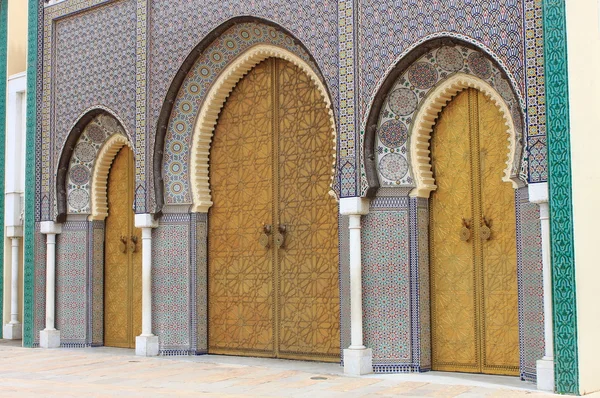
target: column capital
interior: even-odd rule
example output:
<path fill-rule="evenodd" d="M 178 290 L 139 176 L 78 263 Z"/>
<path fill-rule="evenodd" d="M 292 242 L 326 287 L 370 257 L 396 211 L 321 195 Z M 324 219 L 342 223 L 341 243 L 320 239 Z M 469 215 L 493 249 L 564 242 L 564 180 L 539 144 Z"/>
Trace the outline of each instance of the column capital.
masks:
<path fill-rule="evenodd" d="M 40 232 L 43 234 L 60 234 L 62 231 L 62 225 L 61 223 L 57 223 L 53 221 L 44 221 L 40 223 Z"/>
<path fill-rule="evenodd" d="M 16 238 L 23 237 L 23 227 L 21 226 L 6 226 L 6 237 L 9 238 Z"/>
<path fill-rule="evenodd" d="M 340 198 L 339 204 L 340 214 L 345 215 L 365 215 L 369 213 L 369 205 L 370 199 L 363 197 L 350 197 L 346 198 Z"/>
<path fill-rule="evenodd" d="M 157 228 L 158 226 L 158 221 L 155 219 L 153 214 L 146 213 L 144 214 L 135 214 L 135 227 L 138 228 Z"/>
<path fill-rule="evenodd" d="M 546 203 L 549 201 L 548 186 L 548 182 L 543 182 L 541 183 L 532 183 L 528 185 L 529 201 L 532 203 Z"/>

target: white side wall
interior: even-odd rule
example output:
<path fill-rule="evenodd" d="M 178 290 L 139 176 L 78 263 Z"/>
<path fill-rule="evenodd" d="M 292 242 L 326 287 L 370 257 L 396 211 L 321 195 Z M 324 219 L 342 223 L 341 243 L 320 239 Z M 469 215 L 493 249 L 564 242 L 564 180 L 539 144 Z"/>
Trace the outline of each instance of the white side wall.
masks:
<path fill-rule="evenodd" d="M 578 344 L 580 387 L 580 393 L 584 394 L 600 390 L 600 214 L 599 210 L 600 198 L 600 18 L 599 0 L 567 0 L 566 4 L 570 107 L 571 143 L 571 152 L 573 179 L 574 233 L 575 247 L 575 263 L 577 298 Z"/>
<path fill-rule="evenodd" d="M 26 77 L 25 72 L 9 77 L 7 88 L 6 143 L 5 178 L 5 215 L 4 238 L 4 299 L 2 325 L 6 324 L 10 321 L 11 307 L 11 264 L 12 259 L 11 246 L 11 239 L 6 237 L 6 227 L 22 226 L 21 214 L 22 210 L 22 199 L 24 190 L 25 168 L 25 127 L 26 105 Z M 20 237 L 19 303 L 19 321 L 22 322 L 22 302 L 23 292 L 22 285 L 23 270 L 22 257 L 23 241 Z"/>

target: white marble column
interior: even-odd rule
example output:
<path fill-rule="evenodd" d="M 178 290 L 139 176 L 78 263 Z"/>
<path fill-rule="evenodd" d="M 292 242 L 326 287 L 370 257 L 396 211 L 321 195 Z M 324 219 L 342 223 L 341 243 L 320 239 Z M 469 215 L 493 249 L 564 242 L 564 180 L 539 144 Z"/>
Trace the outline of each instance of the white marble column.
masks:
<path fill-rule="evenodd" d="M 6 158 L 4 170 L 5 176 L 5 189 L 4 222 L 6 237 L 11 239 L 12 253 L 12 259 L 10 267 L 11 278 L 10 289 L 10 320 L 3 328 L 5 339 L 22 339 L 22 325 L 19 321 L 20 317 L 19 310 L 19 297 L 23 295 L 19 293 L 20 267 L 20 241 L 23 235 L 22 204 L 25 177 L 24 170 L 24 149 L 26 102 L 26 74 L 21 73 L 9 77 L 7 86 L 6 119 L 6 147 L 5 152 Z M 9 292 L 8 285 L 5 291 Z"/>
<path fill-rule="evenodd" d="M 351 345 L 346 349 L 344 349 L 344 373 L 352 375 L 360 375 L 372 373 L 372 350 L 364 346 L 363 339 L 362 298 L 362 272 L 361 249 L 361 215 L 368 214 L 369 208 L 369 200 L 365 198 L 352 197 L 340 199 L 340 214 L 349 216 L 349 239 L 350 281 L 350 287 L 351 295 L 350 299 L 351 307 Z"/>
<path fill-rule="evenodd" d="M 23 236 L 22 227 L 12 226 L 7 226 L 6 231 L 6 236 L 11 239 L 11 308 L 10 312 L 11 316 L 10 322 L 4 326 L 3 335 L 4 339 L 11 339 L 18 340 L 22 338 L 22 325 L 19 321 L 19 288 L 18 284 L 19 278 L 19 257 L 20 249 L 19 239 Z"/>
<path fill-rule="evenodd" d="M 46 322 L 45 329 L 40 332 L 40 347 L 45 348 L 58 348 L 60 345 L 60 331 L 55 328 L 55 283 L 56 261 L 56 235 L 62 233 L 62 225 L 51 221 L 41 221 L 40 232 L 46 235 L 46 245 L 47 243 L 46 254 Z"/>
<path fill-rule="evenodd" d="M 152 330 L 152 276 L 151 272 L 152 264 L 152 229 L 157 227 L 158 223 L 154 218 L 152 214 L 135 214 L 135 227 L 142 229 L 142 334 L 136 337 L 136 355 L 145 356 L 157 356 L 159 351 L 158 336 L 153 335 Z"/>
<path fill-rule="evenodd" d="M 543 298 L 544 310 L 544 357 L 536 362 L 536 369 L 537 387 L 539 390 L 550 391 L 554 391 L 554 371 L 553 348 L 553 320 L 552 297 L 552 284 L 550 234 L 549 215 L 548 192 L 548 187 L 547 183 L 529 184 L 529 200 L 530 202 L 539 204 L 540 210 L 541 235 L 542 245 Z"/>

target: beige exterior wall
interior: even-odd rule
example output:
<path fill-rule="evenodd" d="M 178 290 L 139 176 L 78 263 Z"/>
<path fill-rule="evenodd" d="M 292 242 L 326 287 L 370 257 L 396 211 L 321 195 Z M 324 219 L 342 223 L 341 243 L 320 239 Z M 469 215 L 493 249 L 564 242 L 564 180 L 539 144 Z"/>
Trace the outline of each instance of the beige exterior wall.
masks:
<path fill-rule="evenodd" d="M 8 67 L 7 74 L 9 76 L 26 71 L 27 47 L 27 10 L 28 2 L 24 0 L 8 0 Z"/>
<path fill-rule="evenodd" d="M 571 146 L 573 189 L 576 288 L 577 294 L 578 349 L 579 361 L 580 390 L 582 394 L 600 390 L 600 247 L 599 243 L 600 209 L 600 167 L 598 162 L 600 142 L 600 34 L 598 0 L 570 0 L 566 2 L 567 11 L 567 32 L 570 103 Z"/>

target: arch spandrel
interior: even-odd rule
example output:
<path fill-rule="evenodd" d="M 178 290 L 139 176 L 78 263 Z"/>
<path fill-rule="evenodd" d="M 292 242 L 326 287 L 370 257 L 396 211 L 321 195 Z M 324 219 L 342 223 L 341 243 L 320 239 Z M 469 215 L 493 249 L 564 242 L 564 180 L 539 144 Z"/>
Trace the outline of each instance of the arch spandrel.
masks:
<path fill-rule="evenodd" d="M 256 64 L 269 57 L 279 57 L 295 64 L 308 74 L 319 89 L 329 110 L 334 132 L 335 128 L 329 93 L 319 69 L 307 50 L 288 32 L 267 22 L 239 22 L 228 28 L 203 50 L 195 50 L 196 58 L 186 60 L 178 75 L 186 75 L 180 82 L 174 81 L 170 93 L 177 92 L 171 101 L 168 97 L 160 115 L 154 151 L 154 180 L 156 200 L 156 212 L 160 213 L 163 205 L 192 205 L 194 211 L 206 211 L 210 206 L 210 192 L 208 188 L 208 154 L 211 134 L 224 101 L 237 82 Z M 200 137 L 195 136 L 200 132 Z"/>
<path fill-rule="evenodd" d="M 94 180 L 99 157 L 103 152 L 108 142 L 112 142 L 116 138 L 133 148 L 127 132 L 118 118 L 108 110 L 100 107 L 96 107 L 84 113 L 71 130 L 63 149 L 57 170 L 56 186 L 57 198 L 56 206 L 57 214 L 57 221 L 63 222 L 68 214 L 78 215 L 89 215 L 93 213 L 93 207 L 98 194 L 94 190 Z M 106 196 L 106 187 L 104 187 L 104 196 Z"/>
<path fill-rule="evenodd" d="M 507 126 L 507 166 L 504 172 L 504 180 L 513 182 L 514 186 L 522 186 L 526 180 L 522 157 L 523 125 L 522 121 L 523 107 L 511 84 L 502 71 L 487 54 L 471 46 L 444 43 L 433 48 L 429 43 L 423 55 L 417 57 L 392 81 L 385 85 L 384 100 L 374 105 L 368 119 L 376 122 L 366 129 L 364 163 L 368 186 L 363 192 L 370 197 L 380 188 L 410 190 L 411 196 L 428 197 L 430 192 L 435 189 L 429 152 L 429 138 L 439 113 L 451 98 L 463 89 L 471 87 L 480 90 L 499 107 Z"/>

